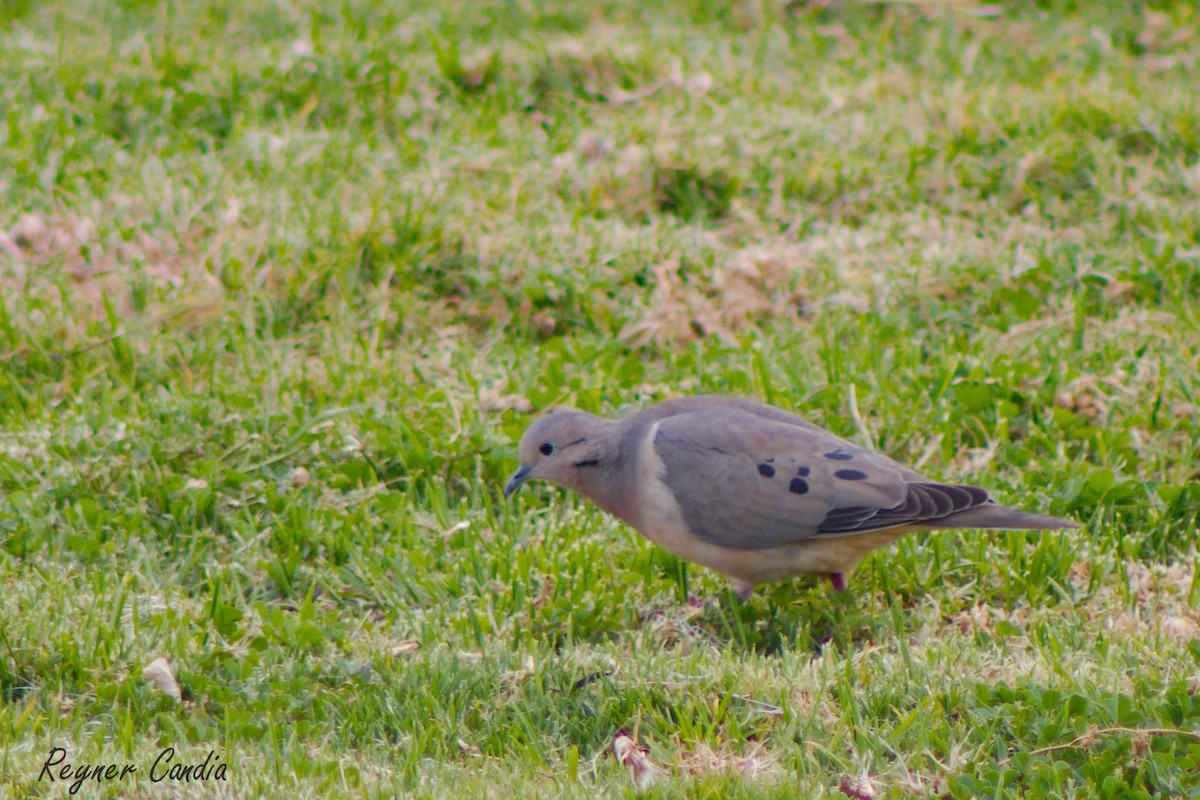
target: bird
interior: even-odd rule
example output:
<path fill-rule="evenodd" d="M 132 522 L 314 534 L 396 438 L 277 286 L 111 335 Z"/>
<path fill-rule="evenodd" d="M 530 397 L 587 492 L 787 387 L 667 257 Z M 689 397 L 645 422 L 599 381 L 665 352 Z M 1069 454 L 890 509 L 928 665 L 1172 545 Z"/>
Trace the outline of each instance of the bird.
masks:
<path fill-rule="evenodd" d="M 848 575 L 869 552 L 891 544 L 909 532 L 940 529 L 1054 530 L 1080 527 L 1075 521 L 998 505 L 983 488 L 934 481 L 874 450 L 862 448 L 790 412 L 743 397 L 701 394 L 659 402 L 614 421 L 571 408 L 556 408 L 530 425 L 520 439 L 518 468 L 502 490 L 507 500 L 528 480 L 541 479 L 583 495 L 675 556 L 707 567 L 727 577 L 742 600 L 748 600 L 758 586 L 808 574 L 827 575 L 835 592 L 848 590 Z"/>

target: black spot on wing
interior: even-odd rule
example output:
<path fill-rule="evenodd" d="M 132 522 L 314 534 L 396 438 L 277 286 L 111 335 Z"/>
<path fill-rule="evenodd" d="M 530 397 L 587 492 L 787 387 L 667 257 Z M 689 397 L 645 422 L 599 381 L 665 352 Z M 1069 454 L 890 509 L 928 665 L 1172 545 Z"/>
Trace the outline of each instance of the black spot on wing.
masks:
<path fill-rule="evenodd" d="M 757 468 L 760 475 L 767 478 L 772 478 L 775 474 L 775 469 L 771 464 L 763 462 L 757 465 Z"/>
<path fill-rule="evenodd" d="M 807 477 L 811 474 L 811 469 L 807 466 L 802 466 L 798 468 L 798 469 L 796 474 L 801 477 Z"/>
<path fill-rule="evenodd" d="M 853 455 L 849 453 L 844 452 L 839 449 L 824 454 L 824 457 L 831 460 L 840 461 L 847 461 L 853 459 Z"/>
<path fill-rule="evenodd" d="M 868 477 L 866 473 L 858 470 L 848 469 L 835 471 L 834 476 L 840 479 L 851 481 L 857 481 L 864 480 Z"/>
<path fill-rule="evenodd" d="M 807 481 L 800 477 L 796 477 L 791 480 L 789 484 L 789 492 L 801 495 L 808 493 L 809 489 L 809 485 Z"/>

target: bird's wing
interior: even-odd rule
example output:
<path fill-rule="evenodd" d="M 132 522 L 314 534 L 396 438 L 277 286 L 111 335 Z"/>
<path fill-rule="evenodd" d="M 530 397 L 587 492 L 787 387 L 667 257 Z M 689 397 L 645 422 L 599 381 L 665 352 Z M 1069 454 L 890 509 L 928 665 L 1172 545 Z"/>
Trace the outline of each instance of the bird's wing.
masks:
<path fill-rule="evenodd" d="M 723 395 L 700 395 L 679 398 L 661 403 L 651 409 L 659 419 L 685 413 L 717 411 L 731 413 L 745 413 L 768 421 L 790 425 L 821 434 L 828 439 L 829 444 L 860 450 L 860 448 L 794 413 L 744 397 Z M 903 465 L 887 459 L 889 463 L 909 482 L 932 482 L 927 478 Z M 871 455 L 879 455 L 869 451 L 861 451 Z"/>
<path fill-rule="evenodd" d="M 909 480 L 914 473 L 881 454 L 860 448 L 816 427 L 792 425 L 735 409 L 685 411 L 658 421 L 653 446 L 664 467 L 660 476 L 679 505 L 690 532 L 704 540 L 725 547 L 749 549 L 771 548 L 816 537 L 850 534 L 935 520 L 989 502 L 984 489 Z"/>

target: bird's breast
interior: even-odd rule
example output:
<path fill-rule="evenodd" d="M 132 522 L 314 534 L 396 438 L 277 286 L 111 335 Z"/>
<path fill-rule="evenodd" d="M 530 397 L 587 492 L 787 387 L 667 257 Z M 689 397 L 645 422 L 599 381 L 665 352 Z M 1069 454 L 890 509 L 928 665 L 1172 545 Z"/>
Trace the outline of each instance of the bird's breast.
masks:
<path fill-rule="evenodd" d="M 637 479 L 634 488 L 637 498 L 630 523 L 647 538 L 671 552 L 684 558 L 695 560 L 693 552 L 702 542 L 691 533 L 684 519 L 682 510 L 673 493 L 664 480 L 666 466 L 657 453 L 654 444 L 659 424 L 655 423 L 644 438 L 639 452 L 635 471 Z"/>

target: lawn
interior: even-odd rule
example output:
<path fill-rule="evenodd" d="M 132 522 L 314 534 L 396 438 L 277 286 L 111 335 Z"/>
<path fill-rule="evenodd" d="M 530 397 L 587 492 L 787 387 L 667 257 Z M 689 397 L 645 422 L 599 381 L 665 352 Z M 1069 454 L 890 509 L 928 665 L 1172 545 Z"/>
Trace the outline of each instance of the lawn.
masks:
<path fill-rule="evenodd" d="M 414 3 L 296 0 L 11 0 L 0 12 L 0 797 L 69 797 L 61 765 L 135 765 L 124 777 L 87 777 L 75 796 L 132 797 L 982 797 L 1200 796 L 1200 13 L 1187 2 L 806 2 L 802 0 Z M 704 392 L 741 394 L 781 406 L 944 480 L 984 485 L 1003 503 L 1080 520 L 1077 532 L 920 533 L 866 559 L 842 594 L 821 580 L 794 579 L 741 602 L 713 572 L 681 563 L 576 496 L 538 483 L 503 501 L 523 428 L 555 403 L 613 416 L 662 399 Z M 197 781 L 164 772 L 208 760 Z"/>

